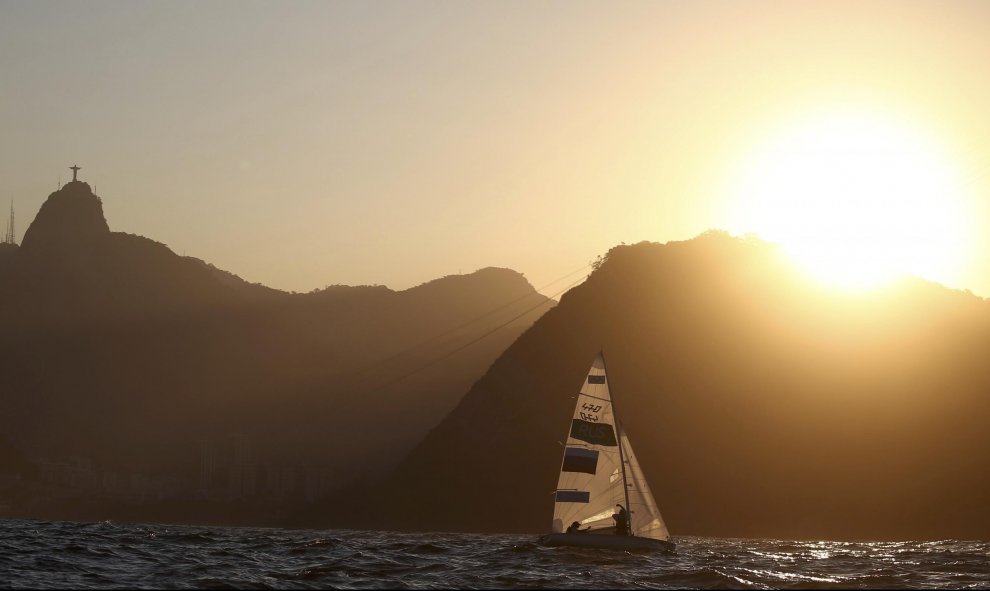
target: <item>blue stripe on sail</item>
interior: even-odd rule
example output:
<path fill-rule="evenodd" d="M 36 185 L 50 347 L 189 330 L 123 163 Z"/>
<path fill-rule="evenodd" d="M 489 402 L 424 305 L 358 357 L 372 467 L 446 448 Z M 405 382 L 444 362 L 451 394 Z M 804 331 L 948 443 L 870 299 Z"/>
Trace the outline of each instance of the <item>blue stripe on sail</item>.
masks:
<path fill-rule="evenodd" d="M 557 490 L 555 501 L 560 502 L 589 503 L 590 499 L 590 492 L 586 491 L 562 490 Z"/>
<path fill-rule="evenodd" d="M 578 419 L 572 419 L 572 425 L 570 436 L 574 438 L 594 445 L 609 446 L 617 446 L 617 442 L 615 436 L 615 432 L 612 426 L 606 423 L 595 423 Z"/>
<path fill-rule="evenodd" d="M 563 463 L 561 470 L 564 472 L 579 472 L 591 474 L 596 474 L 599 452 L 595 450 L 591 450 L 575 447 L 567 447 L 565 451 Z"/>
<path fill-rule="evenodd" d="M 606 384 L 606 375 L 588 375 L 588 384 Z"/>

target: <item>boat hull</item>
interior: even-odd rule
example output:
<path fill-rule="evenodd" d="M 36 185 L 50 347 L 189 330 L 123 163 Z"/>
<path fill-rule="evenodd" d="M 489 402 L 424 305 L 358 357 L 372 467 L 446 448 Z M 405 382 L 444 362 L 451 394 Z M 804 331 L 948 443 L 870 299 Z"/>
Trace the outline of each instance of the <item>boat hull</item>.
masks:
<path fill-rule="evenodd" d="M 564 546 L 624 550 L 645 550 L 650 551 L 673 552 L 676 545 L 672 542 L 643 537 L 614 535 L 603 535 L 583 533 L 572 534 L 564 533 L 551 533 L 540 537 L 539 542 L 544 546 Z"/>

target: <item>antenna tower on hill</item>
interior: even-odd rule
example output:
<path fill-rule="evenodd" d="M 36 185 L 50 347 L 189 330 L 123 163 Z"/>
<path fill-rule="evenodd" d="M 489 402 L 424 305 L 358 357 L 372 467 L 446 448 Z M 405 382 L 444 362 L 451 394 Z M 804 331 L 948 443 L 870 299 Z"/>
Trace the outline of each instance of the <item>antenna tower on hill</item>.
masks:
<path fill-rule="evenodd" d="M 10 215 L 3 241 L 4 244 L 16 244 L 15 233 L 15 217 L 13 205 L 13 202 L 11 201 Z"/>

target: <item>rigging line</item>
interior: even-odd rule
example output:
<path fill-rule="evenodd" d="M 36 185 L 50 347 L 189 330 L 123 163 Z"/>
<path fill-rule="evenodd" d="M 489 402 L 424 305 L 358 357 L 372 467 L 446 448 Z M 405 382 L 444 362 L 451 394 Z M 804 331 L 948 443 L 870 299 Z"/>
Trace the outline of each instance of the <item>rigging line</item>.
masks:
<path fill-rule="evenodd" d="M 366 400 L 368 396 L 381 392 L 386 388 L 447 359 L 502 329 L 551 301 L 555 297 L 560 295 L 584 281 L 584 277 L 575 281 L 543 301 L 525 310 L 519 314 L 451 351 L 416 368 L 397 377 L 366 391 L 361 394 L 361 399 Z M 355 397 L 347 399 L 353 401 Z"/>
<path fill-rule="evenodd" d="M 426 344 L 461 330 L 502 310 L 534 295 L 540 295 L 543 290 L 588 268 L 592 265 L 588 263 L 540 287 L 517 298 L 505 303 L 466 322 L 451 328 L 445 331 L 423 339 L 387 357 L 380 359 L 350 373 L 352 377 L 362 376 L 367 372 L 395 359 Z M 547 302 L 543 301 L 539 305 Z M 554 296 L 547 299 L 551 300 Z"/>

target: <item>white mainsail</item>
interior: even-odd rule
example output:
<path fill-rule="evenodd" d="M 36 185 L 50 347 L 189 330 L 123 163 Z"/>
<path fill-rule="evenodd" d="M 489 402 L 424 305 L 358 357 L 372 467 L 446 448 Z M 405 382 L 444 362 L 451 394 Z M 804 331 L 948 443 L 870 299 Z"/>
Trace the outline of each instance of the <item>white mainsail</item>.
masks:
<path fill-rule="evenodd" d="M 630 531 L 632 535 L 667 541 L 669 535 L 641 469 L 624 432 L 614 413 L 603 353 L 598 353 L 578 397 L 565 449 L 555 497 L 553 532 L 559 533 L 575 521 L 594 532 L 600 529 L 602 534 L 615 527 L 612 517 L 617 503 L 623 505 L 630 514 Z"/>

